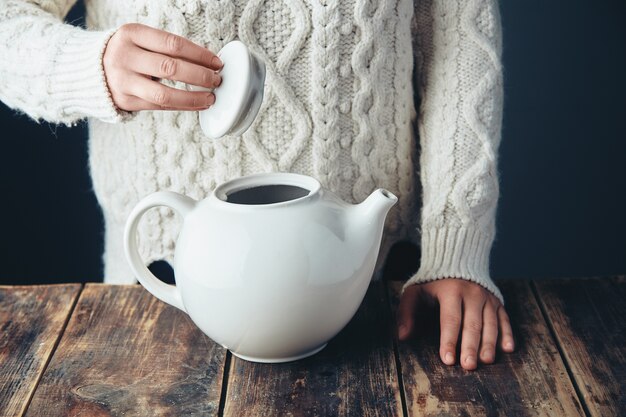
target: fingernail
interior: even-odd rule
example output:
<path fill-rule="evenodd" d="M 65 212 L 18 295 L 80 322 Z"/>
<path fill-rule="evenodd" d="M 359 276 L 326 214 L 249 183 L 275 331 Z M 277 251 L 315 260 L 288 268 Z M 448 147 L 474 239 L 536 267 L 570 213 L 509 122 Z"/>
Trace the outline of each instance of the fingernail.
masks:
<path fill-rule="evenodd" d="M 399 337 L 404 338 L 407 332 L 407 330 L 408 330 L 406 325 L 402 324 L 399 327 Z"/>
<path fill-rule="evenodd" d="M 447 352 L 445 355 L 444 359 L 447 365 L 448 364 L 453 364 L 454 360 L 454 357 L 451 352 Z"/>
<path fill-rule="evenodd" d="M 222 77 L 218 74 L 216 74 L 215 86 L 214 84 L 215 88 L 216 87 L 220 86 L 222 81 Z"/>
<path fill-rule="evenodd" d="M 465 360 L 465 364 L 468 366 L 475 366 L 476 364 L 476 359 L 472 356 L 467 356 Z"/>
<path fill-rule="evenodd" d="M 223 65 L 222 61 L 216 56 L 212 58 L 211 64 L 212 66 L 217 68 L 221 68 Z"/>
<path fill-rule="evenodd" d="M 505 348 L 508 349 L 513 349 L 513 343 L 509 341 L 510 342 L 506 342 L 505 344 Z"/>
<path fill-rule="evenodd" d="M 213 93 L 209 93 L 207 99 L 207 103 L 209 106 L 215 103 L 215 95 Z"/>

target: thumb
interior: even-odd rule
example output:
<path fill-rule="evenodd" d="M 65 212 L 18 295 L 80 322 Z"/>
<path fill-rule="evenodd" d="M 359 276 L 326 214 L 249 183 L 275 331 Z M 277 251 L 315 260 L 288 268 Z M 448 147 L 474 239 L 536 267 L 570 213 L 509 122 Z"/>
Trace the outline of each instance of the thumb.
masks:
<path fill-rule="evenodd" d="M 401 297 L 397 313 L 398 333 L 398 337 L 400 341 L 406 341 L 411 335 L 414 328 L 416 307 L 418 303 L 419 293 L 419 288 L 416 284 L 406 288 Z"/>

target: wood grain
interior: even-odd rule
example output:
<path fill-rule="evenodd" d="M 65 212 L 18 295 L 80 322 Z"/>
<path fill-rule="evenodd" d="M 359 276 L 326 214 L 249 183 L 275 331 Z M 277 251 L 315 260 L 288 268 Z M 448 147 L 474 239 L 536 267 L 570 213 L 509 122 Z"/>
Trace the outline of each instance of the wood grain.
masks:
<path fill-rule="evenodd" d="M 399 390 L 391 335 L 389 310 L 382 282 L 372 284 L 361 307 L 349 325 L 318 354 L 304 360 L 280 364 L 259 364 L 249 362 L 233 357 L 230 373 L 224 415 L 236 417 L 249 416 L 399 416 L 403 414 Z"/>
<path fill-rule="evenodd" d="M 465 371 L 459 365 L 447 366 L 442 363 L 438 355 L 439 343 L 438 319 L 435 311 L 421 311 L 419 315 L 420 323 L 436 323 L 436 325 L 423 325 L 419 336 L 407 343 L 399 343 L 398 349 L 408 412 L 410 416 L 460 415 L 467 416 L 568 416 L 583 415 L 583 411 L 560 355 L 527 281 L 501 282 L 500 287 L 504 295 L 515 333 L 517 346 L 515 354 L 498 354 L 496 364 L 480 366 L 476 371 Z M 402 283 L 390 283 L 392 305 L 397 305 Z"/>
<path fill-rule="evenodd" d="M 159 301 L 139 286 L 113 286 L 90 284 L 83 291 L 56 351 L 35 393 L 26 415 L 35 417 L 56 416 L 204 416 L 217 415 L 224 367 L 225 351 L 201 333 L 184 313 Z"/>
<path fill-rule="evenodd" d="M 0 416 L 19 416 L 23 414 L 48 360 L 61 333 L 81 288 L 81 284 L 69 284 L 71 285 L 0 287 Z"/>
<path fill-rule="evenodd" d="M 626 280 L 623 276 L 616 278 L 536 281 L 535 285 L 541 302 L 558 340 L 559 344 L 589 411 L 592 416 L 617 416 L 626 414 Z"/>

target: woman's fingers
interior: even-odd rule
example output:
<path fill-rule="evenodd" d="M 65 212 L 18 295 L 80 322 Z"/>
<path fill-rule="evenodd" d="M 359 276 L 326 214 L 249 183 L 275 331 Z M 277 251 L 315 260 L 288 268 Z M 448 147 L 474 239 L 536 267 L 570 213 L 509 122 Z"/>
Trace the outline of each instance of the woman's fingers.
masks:
<path fill-rule="evenodd" d="M 478 361 L 477 359 L 483 325 L 483 309 L 486 299 L 482 297 L 471 294 L 463 299 L 463 325 L 461 347 L 460 363 L 463 368 L 468 370 L 472 370 L 476 369 Z"/>
<path fill-rule="evenodd" d="M 211 69 L 189 62 L 157 53 L 144 50 L 138 47 L 133 47 L 132 53 L 129 54 L 126 63 L 127 68 L 133 72 L 142 74 L 161 79 L 166 79 L 183 82 L 188 84 L 210 88 L 218 87 L 221 82 L 221 76 Z"/>
<path fill-rule="evenodd" d="M 463 368 L 469 370 L 476 369 L 479 361 L 483 363 L 494 363 L 498 345 L 504 352 L 512 352 L 515 347 L 509 318 L 502 304 L 495 296 L 479 285 L 471 282 L 455 279 L 441 279 L 407 288 L 401 300 L 398 315 L 399 337 L 403 340 L 403 324 L 410 324 L 409 329 L 413 330 L 415 326 L 415 306 L 418 300 L 418 294 L 421 301 L 432 299 L 439 303 L 440 327 L 441 331 L 439 353 L 442 361 L 448 365 L 453 365 L 456 359 L 457 345 L 461 345 L 460 363 Z"/>
<path fill-rule="evenodd" d="M 498 333 L 497 304 L 490 300 L 484 305 L 483 312 L 483 322 L 482 335 L 480 347 L 480 361 L 489 365 L 495 361 L 495 356 Z"/>
<path fill-rule="evenodd" d="M 160 108 L 175 110 L 197 110 L 206 109 L 215 102 L 215 97 L 213 93 L 207 92 L 195 92 L 185 91 L 169 87 L 140 75 L 135 74 L 130 76 L 127 85 L 128 90 L 126 95 L 135 96 L 149 103 L 156 105 Z"/>
<path fill-rule="evenodd" d="M 154 81 L 154 79 L 168 79 L 209 88 L 219 86 L 222 77 L 215 73 L 223 65 L 220 59 L 210 51 L 180 36 L 139 24 L 127 24 L 120 27 L 107 44 L 102 61 L 106 80 L 113 101 L 118 108 L 129 111 L 160 109 L 185 110 L 198 110 L 205 109 L 214 102 L 215 96 L 205 92 L 191 92 L 174 89 Z"/>
<path fill-rule="evenodd" d="M 121 35 L 127 37 L 136 45 L 146 50 L 155 52 L 172 57 L 182 59 L 215 70 L 221 69 L 223 65 L 220 59 L 212 52 L 180 36 L 144 25 L 134 23 L 125 25 L 120 28 Z"/>
<path fill-rule="evenodd" d="M 453 365 L 455 361 L 456 349 L 461 323 L 462 315 L 462 300 L 460 296 L 456 294 L 446 294 L 439 297 L 440 311 L 440 356 L 442 361 L 448 365 Z"/>
<path fill-rule="evenodd" d="M 419 286 L 413 285 L 405 289 L 401 297 L 397 313 L 398 335 L 399 340 L 404 341 L 410 337 L 414 329 L 415 311 L 418 304 L 419 292 Z"/>
<path fill-rule="evenodd" d="M 163 107 L 146 101 L 140 98 L 133 96 L 122 96 L 119 101 L 123 104 L 126 111 L 154 110 L 178 110 L 173 108 Z"/>
<path fill-rule="evenodd" d="M 515 346 L 512 329 L 508 315 L 502 305 L 500 305 L 497 311 L 500 333 L 500 345 L 502 350 L 509 353 L 514 351 Z"/>

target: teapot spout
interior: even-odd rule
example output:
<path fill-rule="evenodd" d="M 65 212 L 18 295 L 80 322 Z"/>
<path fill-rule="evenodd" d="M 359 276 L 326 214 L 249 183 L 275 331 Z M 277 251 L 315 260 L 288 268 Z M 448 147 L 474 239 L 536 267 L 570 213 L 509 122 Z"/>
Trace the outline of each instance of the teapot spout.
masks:
<path fill-rule="evenodd" d="M 388 212 L 398 199 L 394 194 L 384 189 L 380 188 L 376 190 L 361 203 L 357 205 L 356 222 L 371 228 L 376 226 L 377 224 L 381 230 Z"/>
<path fill-rule="evenodd" d="M 397 201 L 397 197 L 390 192 L 384 189 L 377 189 L 361 203 L 354 206 L 349 216 L 350 220 L 351 230 L 350 234 L 351 248 L 353 252 L 353 258 L 357 264 L 362 266 L 363 271 L 367 271 L 362 276 L 365 281 L 368 281 L 372 276 L 379 254 L 380 247 L 382 240 L 386 216 L 391 208 Z"/>

